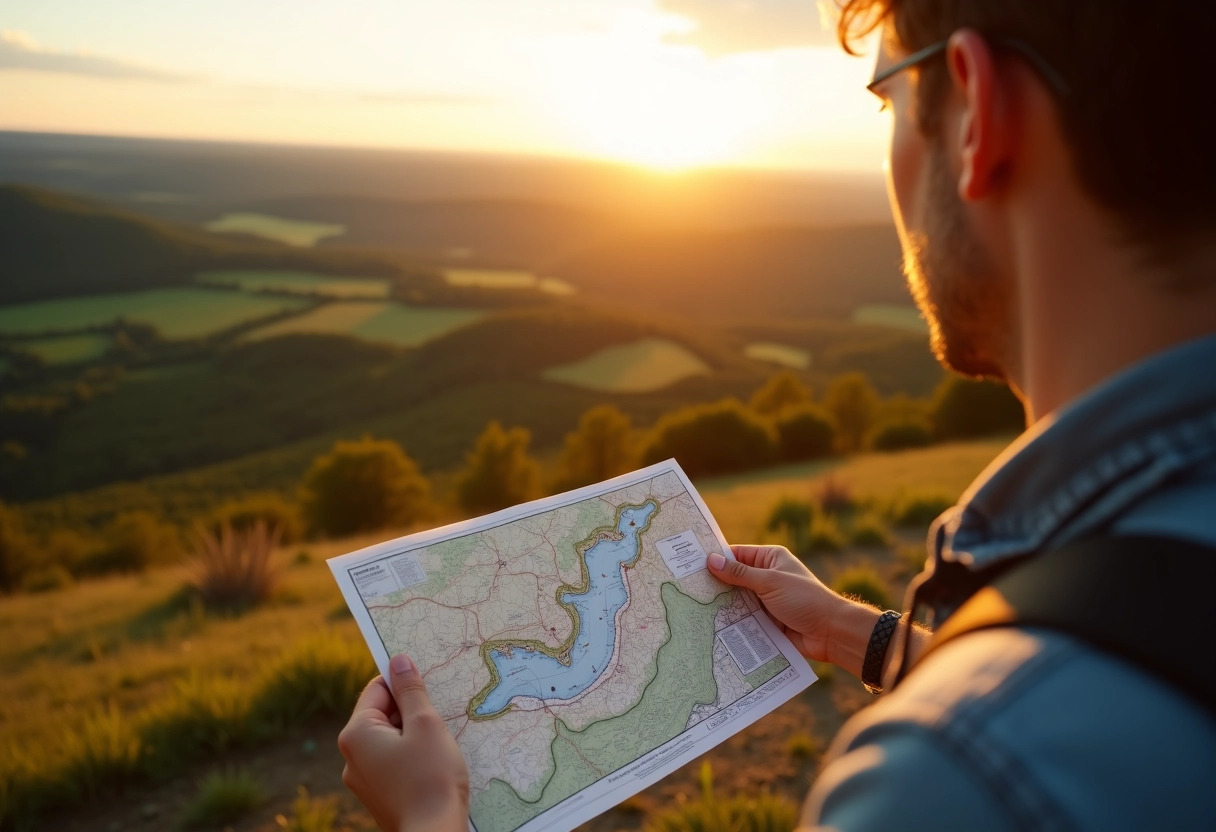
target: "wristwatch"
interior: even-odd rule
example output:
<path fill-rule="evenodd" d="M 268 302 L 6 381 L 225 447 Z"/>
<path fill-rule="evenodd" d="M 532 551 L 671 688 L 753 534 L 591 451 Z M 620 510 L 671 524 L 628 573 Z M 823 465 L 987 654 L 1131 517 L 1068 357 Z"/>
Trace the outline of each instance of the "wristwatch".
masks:
<path fill-rule="evenodd" d="M 882 678 L 882 671 L 887 651 L 902 615 L 899 611 L 888 610 L 881 614 L 874 627 L 864 656 L 861 679 L 867 690 L 873 694 L 883 693 Z"/>

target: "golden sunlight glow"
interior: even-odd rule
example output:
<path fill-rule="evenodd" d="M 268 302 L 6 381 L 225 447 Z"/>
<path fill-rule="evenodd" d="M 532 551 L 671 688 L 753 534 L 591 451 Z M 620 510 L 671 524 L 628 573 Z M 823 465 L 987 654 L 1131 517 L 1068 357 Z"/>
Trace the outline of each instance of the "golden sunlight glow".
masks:
<path fill-rule="evenodd" d="M 753 131 L 765 102 L 743 94 L 730 75 L 697 55 L 678 62 L 636 53 L 624 62 L 619 54 L 606 56 L 602 61 L 580 55 L 579 72 L 551 81 L 552 109 L 575 144 L 593 156 L 632 163 L 662 171 L 675 171 L 734 160 L 744 153 L 749 131 Z"/>

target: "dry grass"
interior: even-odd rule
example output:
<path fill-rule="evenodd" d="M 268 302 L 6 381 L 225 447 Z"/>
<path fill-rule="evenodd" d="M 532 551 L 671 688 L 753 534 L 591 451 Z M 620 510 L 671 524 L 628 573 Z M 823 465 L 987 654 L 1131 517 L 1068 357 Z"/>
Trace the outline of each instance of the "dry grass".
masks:
<path fill-rule="evenodd" d="M 241 616 L 211 616 L 183 590 L 190 571 L 184 565 L 88 582 L 45 596 L 17 595 L 0 599 L 0 829 L 13 825 L 13 817 L 40 817 L 37 805 L 67 804 L 142 778 L 167 759 L 166 771 L 219 750 L 259 741 L 249 714 L 279 714 L 281 719 L 268 730 L 281 731 L 283 722 L 330 710 L 348 710 L 357 692 L 376 671 L 351 619 L 329 615 L 342 600 L 323 559 L 374 543 L 378 535 L 312 546 L 315 560 L 288 570 L 283 581 L 294 602 L 280 603 L 283 592 Z M 277 569 L 290 561 L 290 552 L 275 552 L 270 559 Z"/>
<path fill-rule="evenodd" d="M 257 520 L 248 529 L 236 530 L 228 521 L 213 529 L 199 524 L 195 526 L 191 565 L 194 573 L 190 582 L 209 608 L 239 610 L 255 606 L 267 600 L 277 586 L 280 573 L 271 556 L 277 550 L 283 531 L 277 526 L 272 527 L 262 520 Z"/>
<path fill-rule="evenodd" d="M 952 442 L 928 448 L 891 453 L 866 453 L 843 459 L 777 467 L 728 477 L 697 478 L 696 484 L 730 542 L 748 542 L 762 539 L 768 511 L 780 498 L 809 499 L 825 475 L 831 474 L 850 483 L 859 500 L 888 502 L 900 494 L 917 490 L 936 491 L 958 496 L 1007 444 L 1006 440 L 982 440 L 971 442 Z"/>

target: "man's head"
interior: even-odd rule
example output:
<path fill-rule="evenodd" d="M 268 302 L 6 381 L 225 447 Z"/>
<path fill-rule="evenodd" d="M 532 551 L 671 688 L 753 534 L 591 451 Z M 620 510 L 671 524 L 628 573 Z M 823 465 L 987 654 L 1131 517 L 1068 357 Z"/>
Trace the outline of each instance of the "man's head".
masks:
<path fill-rule="evenodd" d="M 1026 159 L 1026 99 L 1047 101 L 1052 142 L 1059 147 L 1067 183 L 1103 222 L 1113 243 L 1125 247 L 1170 275 L 1177 288 L 1216 281 L 1208 269 L 1216 231 L 1216 123 L 1207 113 L 1203 94 L 1211 76 L 1204 54 L 1216 35 L 1216 4 L 1183 0 L 1133 4 L 1124 0 L 842 0 L 838 33 L 845 48 L 877 27 L 884 29 L 884 44 L 877 73 L 934 44 L 950 44 L 892 76 L 875 90 L 895 112 L 889 175 L 912 290 L 933 324 L 935 350 L 948 365 L 967 374 L 1010 377 L 1016 323 L 1015 246 L 981 206 L 1006 197 L 1018 175 L 1019 152 Z"/>

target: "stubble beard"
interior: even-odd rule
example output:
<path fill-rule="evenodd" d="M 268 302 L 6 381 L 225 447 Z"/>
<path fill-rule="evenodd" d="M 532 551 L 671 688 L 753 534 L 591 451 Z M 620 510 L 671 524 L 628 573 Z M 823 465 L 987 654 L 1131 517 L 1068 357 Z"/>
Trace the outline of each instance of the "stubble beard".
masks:
<path fill-rule="evenodd" d="M 953 178 L 941 141 L 932 141 L 928 157 L 926 206 L 922 231 L 905 230 L 902 241 L 905 277 L 914 300 L 930 327 L 930 346 L 940 364 L 965 376 L 1007 379 L 1006 362 L 1002 358 L 1008 334 L 1009 298 L 1002 279 L 970 224 Z"/>

